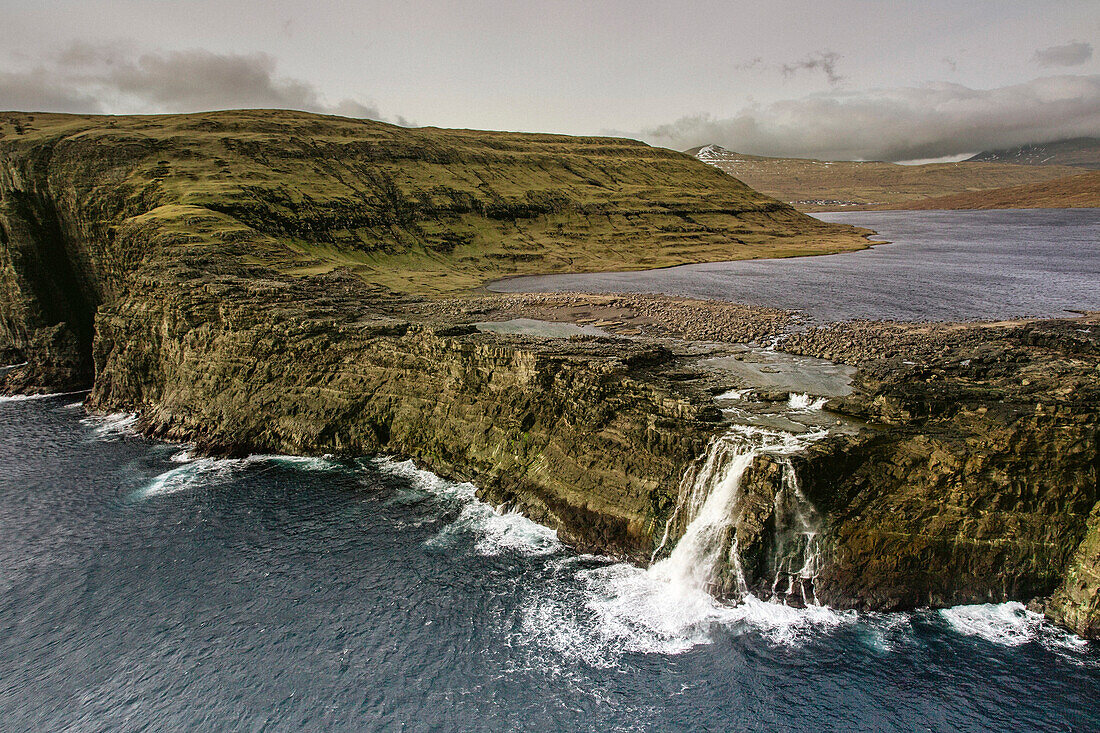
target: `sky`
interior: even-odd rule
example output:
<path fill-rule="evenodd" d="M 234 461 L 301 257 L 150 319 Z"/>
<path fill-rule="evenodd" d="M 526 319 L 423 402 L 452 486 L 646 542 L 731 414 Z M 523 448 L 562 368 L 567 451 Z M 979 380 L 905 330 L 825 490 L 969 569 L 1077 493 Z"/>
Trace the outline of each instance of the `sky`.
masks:
<path fill-rule="evenodd" d="M 1100 134 L 1100 0 L 831 0 L 770 2 L 651 0 L 406 0 L 0 0 L 0 109 L 123 114 L 253 107 L 291 108 L 380 119 L 399 124 L 634 137 L 676 150 L 711 143 L 744 153 L 834 159 L 904 160 L 954 158 L 988 149 Z"/>

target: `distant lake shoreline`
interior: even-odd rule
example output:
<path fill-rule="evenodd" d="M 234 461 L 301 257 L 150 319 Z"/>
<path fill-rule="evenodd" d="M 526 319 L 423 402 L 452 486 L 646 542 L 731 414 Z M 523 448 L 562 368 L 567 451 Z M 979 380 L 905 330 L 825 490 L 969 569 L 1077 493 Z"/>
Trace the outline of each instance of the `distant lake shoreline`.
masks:
<path fill-rule="evenodd" d="M 1100 208 L 939 211 L 854 211 L 813 214 L 824 221 L 850 224 L 876 230 L 874 246 L 863 250 L 832 255 L 703 263 L 647 271 L 526 276 L 497 281 L 486 286 L 489 291 L 505 293 L 538 292 L 651 293 L 801 310 L 814 320 L 823 322 L 859 319 L 916 321 L 992 320 L 1026 317 L 1059 317 L 1086 310 L 1100 310 Z"/>

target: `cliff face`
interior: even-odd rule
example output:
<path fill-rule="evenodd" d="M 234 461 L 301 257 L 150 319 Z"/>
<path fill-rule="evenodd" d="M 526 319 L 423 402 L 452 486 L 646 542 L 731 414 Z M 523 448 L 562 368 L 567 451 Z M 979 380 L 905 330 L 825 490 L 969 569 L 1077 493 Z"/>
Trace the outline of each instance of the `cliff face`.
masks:
<path fill-rule="evenodd" d="M 0 352 L 32 363 L 8 380 L 9 389 L 66 388 L 89 384 L 95 307 L 118 298 L 141 259 L 163 252 L 165 245 L 240 243 L 235 255 L 283 274 L 309 277 L 348 267 L 362 280 L 392 292 L 453 292 L 513 273 L 652 267 L 696 261 L 843 250 L 867 246 L 855 229 L 814 221 L 682 155 L 629 140 L 395 127 L 381 123 L 290 112 L 256 110 L 156 117 L 91 117 L 10 113 L 0 115 Z"/>
<path fill-rule="evenodd" d="M 27 360 L 29 365 L 8 375 L 6 389 L 22 391 L 72 389 L 89 386 L 93 376 L 92 353 L 94 312 L 100 303 L 119 296 L 132 269 L 148 249 L 148 241 L 119 233 L 125 221 L 155 205 L 158 198 L 155 183 L 133 180 L 127 151 L 106 148 L 82 138 L 82 125 L 74 118 L 47 115 L 43 131 L 36 133 L 10 119 L 0 125 L 0 348 L 12 359 Z M 13 138 L 13 127 L 24 131 Z"/>
<path fill-rule="evenodd" d="M 412 321 L 390 316 L 364 284 L 345 272 L 303 281 L 275 276 L 268 270 L 247 267 L 200 278 L 190 277 L 191 256 L 183 256 L 172 266 L 137 273 L 125 298 L 100 308 L 96 321 L 96 383 L 88 404 L 95 409 L 140 411 L 144 427 L 155 436 L 195 441 L 206 451 L 409 455 L 444 475 L 476 480 L 485 500 L 514 507 L 553 527 L 577 546 L 642 559 L 649 553 L 655 529 L 672 501 L 681 470 L 693 459 L 714 427 L 716 412 L 697 390 L 662 375 L 673 360 L 664 348 L 597 339 L 545 341 L 481 333 L 472 327 Z"/>
<path fill-rule="evenodd" d="M 824 542 L 831 555 L 818 581 L 822 601 L 862 608 L 888 608 L 1042 598 L 1055 594 L 1045 609 L 1050 617 L 1084 635 L 1097 636 L 1100 566 L 1096 542 L 1100 465 L 1100 336 L 1095 318 L 976 328 L 880 326 L 860 323 L 793 336 L 785 347 L 800 353 L 828 355 L 860 366 L 856 394 L 833 407 L 871 421 L 877 428 L 860 436 L 829 438 L 795 457 L 805 493 L 825 517 Z"/>
<path fill-rule="evenodd" d="M 579 547 L 648 561 L 680 497 L 682 478 L 723 427 L 712 397 L 721 377 L 706 376 L 672 345 L 617 339 L 537 339 L 482 333 L 416 305 L 425 293 L 449 292 L 509 273 L 644 266 L 863 246 L 853 230 L 815 222 L 682 155 L 627 141 L 402 128 L 293 113 L 238 112 L 159 118 L 10 117 L 0 128 L 0 352 L 29 363 L 4 375 L 4 390 L 34 391 L 92 386 L 89 407 L 137 411 L 150 434 L 190 441 L 211 452 L 393 453 L 411 456 L 445 475 L 476 480 L 486 500 L 510 505 L 552 526 Z M 808 334 L 786 348 L 849 361 L 861 367 L 856 395 L 833 406 L 872 425 L 856 435 L 834 436 L 784 460 L 761 454 L 746 475 L 735 531 L 749 588 L 765 596 L 790 555 L 790 513 L 813 512 L 821 558 L 811 591 L 833 605 L 881 609 L 1054 595 L 1048 612 L 1083 633 L 1097 632 L 1097 353 L 1095 341 L 1068 323 L 955 333 L 949 350 L 872 336 L 875 354 L 855 359 L 827 336 Z M 883 353 L 892 342 L 907 356 Z"/>

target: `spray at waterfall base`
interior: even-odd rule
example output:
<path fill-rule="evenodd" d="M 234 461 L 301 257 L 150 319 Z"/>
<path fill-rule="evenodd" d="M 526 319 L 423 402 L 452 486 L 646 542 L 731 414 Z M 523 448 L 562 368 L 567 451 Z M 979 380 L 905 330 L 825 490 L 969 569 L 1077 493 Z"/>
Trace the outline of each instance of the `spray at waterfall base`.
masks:
<path fill-rule="evenodd" d="M 682 591 L 703 591 L 721 599 L 742 600 L 748 595 L 793 606 L 819 605 L 814 584 L 822 565 L 819 515 L 800 489 L 798 477 L 790 456 L 827 435 L 825 429 L 799 434 L 749 425 L 732 425 L 728 432 L 712 440 L 705 454 L 685 475 L 679 489 L 679 500 L 667 524 L 648 573 Z M 669 539 L 675 536 L 681 537 L 673 546 Z"/>

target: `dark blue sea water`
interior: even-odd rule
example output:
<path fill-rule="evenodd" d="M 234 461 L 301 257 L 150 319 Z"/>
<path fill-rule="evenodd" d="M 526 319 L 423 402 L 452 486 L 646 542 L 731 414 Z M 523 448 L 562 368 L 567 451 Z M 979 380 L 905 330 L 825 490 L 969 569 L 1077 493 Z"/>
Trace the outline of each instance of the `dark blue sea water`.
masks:
<path fill-rule="evenodd" d="M 696 596 L 678 596 L 642 570 L 569 551 L 548 531 L 515 515 L 501 515 L 472 498 L 472 487 L 444 481 L 396 461 L 254 457 L 238 461 L 195 459 L 182 449 L 127 434 L 125 419 L 87 418 L 73 395 L 45 399 L 0 402 L 0 731 L 357 730 L 660 731 L 664 730 L 1067 731 L 1100 730 L 1100 650 L 1051 628 L 1013 604 L 868 617 L 819 609 L 800 611 L 754 601 L 733 609 Z"/>
<path fill-rule="evenodd" d="M 813 320 L 830 321 L 858 318 L 909 320 L 966 320 L 1066 316 L 1069 310 L 1100 310 L 1100 209 L 1065 209 L 1061 210 L 845 212 L 815 215 L 823 220 L 863 226 L 879 232 L 879 239 L 891 242 L 862 251 L 828 256 L 710 263 L 639 272 L 573 274 L 514 278 L 492 284 L 489 289 L 501 292 L 643 292 L 722 300 L 805 311 Z"/>

